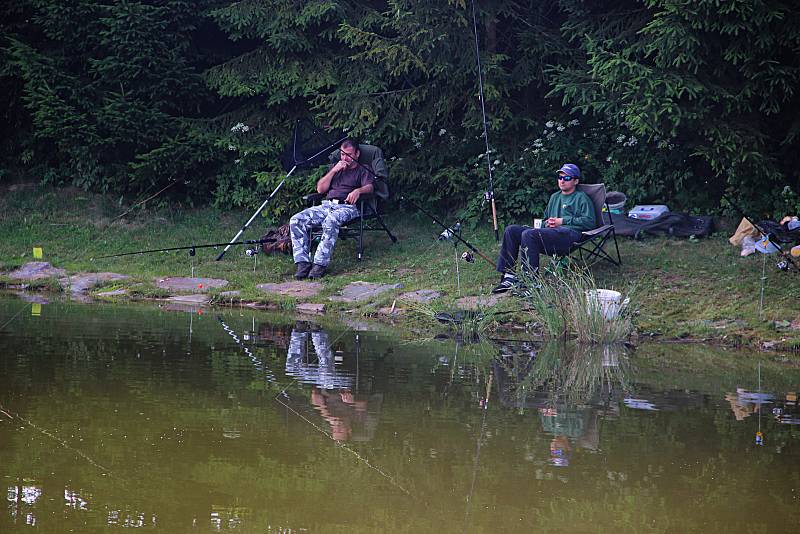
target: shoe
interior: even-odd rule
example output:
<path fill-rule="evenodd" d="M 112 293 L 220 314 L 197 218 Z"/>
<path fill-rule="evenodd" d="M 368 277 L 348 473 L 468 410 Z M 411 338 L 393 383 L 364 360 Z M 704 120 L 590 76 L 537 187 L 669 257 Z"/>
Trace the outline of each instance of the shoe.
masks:
<path fill-rule="evenodd" d="M 499 284 L 492 289 L 492 294 L 499 294 L 507 292 L 513 289 L 519 285 L 518 279 L 509 277 L 503 277 Z"/>
<path fill-rule="evenodd" d="M 327 267 L 322 265 L 313 264 L 308 274 L 308 278 L 313 279 L 318 279 L 323 277 L 326 273 Z"/>
<path fill-rule="evenodd" d="M 312 264 L 308 262 L 298 262 L 296 265 L 296 272 L 294 276 L 295 279 L 300 280 L 304 279 L 308 277 L 312 268 Z"/>

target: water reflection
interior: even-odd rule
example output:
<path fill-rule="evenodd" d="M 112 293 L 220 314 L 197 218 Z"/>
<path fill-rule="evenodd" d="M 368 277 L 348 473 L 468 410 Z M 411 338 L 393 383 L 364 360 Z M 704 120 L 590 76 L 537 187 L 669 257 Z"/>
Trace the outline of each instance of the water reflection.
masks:
<path fill-rule="evenodd" d="M 367 394 L 356 390 L 358 375 L 358 364 L 360 348 L 360 337 L 355 333 L 355 348 L 351 355 L 342 350 L 333 351 L 330 334 L 318 325 L 306 322 L 298 321 L 291 331 L 285 366 L 286 375 L 301 383 L 313 385 L 309 394 L 309 402 L 317 412 L 329 425 L 331 438 L 338 441 L 368 441 L 373 438 L 377 425 L 383 397 L 380 393 Z M 347 359 L 355 365 L 355 371 L 343 368 Z"/>
<path fill-rule="evenodd" d="M 569 466 L 575 447 L 592 452 L 598 450 L 600 438 L 598 422 L 600 418 L 615 417 L 619 412 L 618 403 L 630 389 L 630 367 L 629 360 L 622 345 L 588 346 L 559 343 L 551 343 L 538 347 L 532 344 L 500 344 L 501 355 L 492 364 L 498 382 L 498 392 L 502 406 L 521 414 L 534 409 L 538 415 L 542 430 L 551 436 L 549 444 L 549 464 L 558 467 Z"/>

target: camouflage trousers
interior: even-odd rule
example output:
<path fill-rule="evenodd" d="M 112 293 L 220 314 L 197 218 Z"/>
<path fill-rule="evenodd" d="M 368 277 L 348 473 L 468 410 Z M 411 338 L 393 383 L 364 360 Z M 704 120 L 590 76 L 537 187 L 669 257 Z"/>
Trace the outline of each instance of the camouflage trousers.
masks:
<path fill-rule="evenodd" d="M 310 207 L 292 216 L 290 220 L 290 234 L 292 243 L 294 263 L 311 262 L 310 255 L 310 231 L 313 226 L 322 225 L 322 236 L 314 256 L 313 263 L 324 266 L 328 265 L 338 237 L 340 226 L 357 217 L 359 212 L 356 206 L 347 204 L 335 204 L 328 200 L 323 200 L 321 205 Z"/>

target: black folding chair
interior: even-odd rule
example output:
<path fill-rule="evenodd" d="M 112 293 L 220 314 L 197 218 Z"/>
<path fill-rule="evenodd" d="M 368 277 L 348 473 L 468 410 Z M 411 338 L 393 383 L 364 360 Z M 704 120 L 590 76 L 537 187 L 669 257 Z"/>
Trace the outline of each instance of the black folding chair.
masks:
<path fill-rule="evenodd" d="M 591 200 L 594 206 L 596 219 L 598 225 L 595 229 L 582 232 L 583 238 L 573 246 L 567 256 L 577 255 L 583 264 L 589 266 L 601 261 L 607 261 L 616 266 L 621 266 L 621 259 L 612 216 L 606 200 L 606 190 L 604 184 L 579 184 L 577 190 L 584 192 Z M 606 252 L 606 245 L 613 241 L 614 249 Z"/>
<path fill-rule="evenodd" d="M 365 232 L 376 231 L 385 232 L 394 244 L 398 238 L 391 233 L 382 216 L 384 204 L 388 201 L 390 195 L 388 185 L 388 170 L 384 160 L 382 150 L 378 147 L 366 144 L 359 144 L 359 150 L 360 154 L 358 162 L 363 165 L 368 165 L 376 175 L 373 193 L 361 195 L 357 203 L 359 216 L 340 227 L 339 238 L 344 239 L 352 238 L 357 240 L 357 258 L 360 262 L 363 257 Z M 315 193 L 302 197 L 308 206 L 318 203 L 325 198 L 324 194 Z M 317 243 L 322 233 L 321 226 L 316 226 L 311 229 L 311 239 Z M 334 164 L 340 160 L 340 150 L 336 149 L 329 157 L 331 163 Z"/>

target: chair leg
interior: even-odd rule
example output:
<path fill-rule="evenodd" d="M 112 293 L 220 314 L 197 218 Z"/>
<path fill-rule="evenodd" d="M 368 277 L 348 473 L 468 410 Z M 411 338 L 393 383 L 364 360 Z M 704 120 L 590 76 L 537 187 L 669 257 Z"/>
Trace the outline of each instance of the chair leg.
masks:
<path fill-rule="evenodd" d="M 379 213 L 375 212 L 375 216 L 378 222 L 381 227 L 387 234 L 392 242 L 395 243 L 397 242 L 397 237 L 393 235 L 383 220 L 383 219 Z"/>
<path fill-rule="evenodd" d="M 361 201 L 360 206 L 359 232 L 358 243 L 357 260 L 361 261 L 363 257 L 363 247 L 364 225 L 364 203 Z"/>

